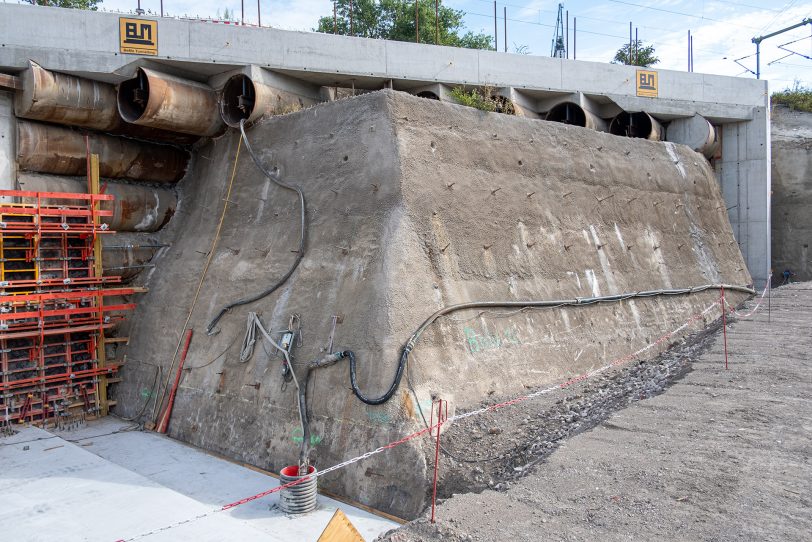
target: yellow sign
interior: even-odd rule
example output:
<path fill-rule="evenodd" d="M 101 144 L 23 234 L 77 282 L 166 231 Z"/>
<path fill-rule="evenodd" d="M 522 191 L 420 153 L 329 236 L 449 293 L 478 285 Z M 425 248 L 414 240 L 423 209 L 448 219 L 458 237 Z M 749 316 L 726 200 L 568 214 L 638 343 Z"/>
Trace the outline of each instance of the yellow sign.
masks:
<path fill-rule="evenodd" d="M 120 27 L 120 52 L 125 54 L 158 55 L 158 29 L 156 20 L 148 20 L 120 17 L 119 21 Z"/>
<path fill-rule="evenodd" d="M 646 70 L 636 70 L 636 92 L 637 96 L 648 97 L 658 97 L 658 75 L 656 71 Z"/>

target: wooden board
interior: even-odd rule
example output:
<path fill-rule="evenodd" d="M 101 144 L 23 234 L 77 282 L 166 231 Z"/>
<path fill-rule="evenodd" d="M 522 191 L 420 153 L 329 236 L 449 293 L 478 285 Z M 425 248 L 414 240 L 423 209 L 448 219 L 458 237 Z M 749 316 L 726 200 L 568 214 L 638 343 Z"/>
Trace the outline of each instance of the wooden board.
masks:
<path fill-rule="evenodd" d="M 336 509 L 336 511 L 323 532 L 319 537 L 317 542 L 366 542 L 341 509 Z"/>

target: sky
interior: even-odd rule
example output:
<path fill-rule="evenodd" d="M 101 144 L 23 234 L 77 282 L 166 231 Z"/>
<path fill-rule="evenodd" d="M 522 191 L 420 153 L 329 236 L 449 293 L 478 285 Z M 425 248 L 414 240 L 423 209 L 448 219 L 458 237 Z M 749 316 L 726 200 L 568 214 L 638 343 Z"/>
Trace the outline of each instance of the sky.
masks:
<path fill-rule="evenodd" d="M 755 47 L 750 40 L 795 24 L 812 15 L 812 3 L 808 0 L 572 0 L 563 4 L 570 17 L 570 59 L 574 53 L 579 60 L 609 62 L 620 47 L 628 42 L 629 22 L 636 28 L 640 41 L 653 45 L 660 60 L 656 67 L 664 69 L 688 70 L 688 30 L 693 34 L 694 72 L 754 78 L 755 64 Z M 508 52 L 514 53 L 522 45 L 533 55 L 549 56 L 559 2 L 551 0 L 510 0 L 497 2 L 499 50 L 504 50 L 504 8 L 507 7 Z M 812 60 L 789 51 L 812 57 L 812 24 L 767 39 L 762 43 L 761 65 L 762 79 L 769 79 L 771 92 L 798 84 L 812 88 Z M 313 30 L 320 16 L 332 14 L 332 0 L 261 0 L 262 24 L 290 30 Z M 240 0 L 164 0 L 164 8 L 170 15 L 216 17 L 226 8 L 240 15 Z M 442 4 L 466 12 L 465 23 L 468 29 L 493 34 L 493 0 L 444 0 Z M 104 0 L 100 9 L 127 11 L 135 10 L 137 0 Z M 257 23 L 257 0 L 247 0 L 245 7 L 245 22 Z M 141 0 L 142 8 L 158 12 L 161 0 Z M 572 51 L 573 31 L 577 25 L 577 50 Z"/>

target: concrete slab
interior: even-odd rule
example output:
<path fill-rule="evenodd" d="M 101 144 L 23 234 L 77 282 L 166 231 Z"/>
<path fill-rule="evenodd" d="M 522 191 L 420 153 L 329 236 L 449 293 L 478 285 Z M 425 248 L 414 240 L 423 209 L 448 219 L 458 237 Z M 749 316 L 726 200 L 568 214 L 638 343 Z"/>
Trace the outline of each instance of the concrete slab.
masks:
<path fill-rule="evenodd" d="M 17 435 L 0 440 L 0 488 L 8 503 L 0 509 L 0 520 L 5 538 L 19 540 L 111 540 L 126 539 L 155 530 L 160 531 L 143 538 L 150 541 L 173 540 L 220 541 L 224 540 L 303 541 L 316 540 L 337 508 L 341 508 L 367 541 L 396 526 L 395 522 L 322 496 L 317 511 L 300 517 L 288 517 L 275 508 L 276 495 L 253 501 L 227 512 L 211 513 L 225 504 L 279 485 L 277 479 L 214 456 L 159 434 L 131 430 L 132 425 L 115 418 L 105 418 L 73 431 L 50 432 L 33 427 L 23 428 Z M 212 514 L 165 530 L 167 526 L 208 513 Z"/>

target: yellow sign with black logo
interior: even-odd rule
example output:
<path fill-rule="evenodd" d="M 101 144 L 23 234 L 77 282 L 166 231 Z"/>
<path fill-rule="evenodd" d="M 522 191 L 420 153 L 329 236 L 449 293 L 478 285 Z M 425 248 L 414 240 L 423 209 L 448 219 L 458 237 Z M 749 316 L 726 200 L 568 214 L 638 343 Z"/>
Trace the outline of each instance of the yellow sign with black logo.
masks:
<path fill-rule="evenodd" d="M 658 97 L 658 75 L 656 71 L 648 70 L 636 70 L 636 92 L 637 96 L 648 97 Z"/>
<path fill-rule="evenodd" d="M 148 20 L 119 17 L 120 29 L 120 52 L 125 54 L 158 55 L 158 26 L 156 20 Z"/>

